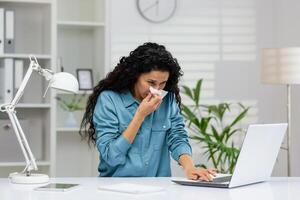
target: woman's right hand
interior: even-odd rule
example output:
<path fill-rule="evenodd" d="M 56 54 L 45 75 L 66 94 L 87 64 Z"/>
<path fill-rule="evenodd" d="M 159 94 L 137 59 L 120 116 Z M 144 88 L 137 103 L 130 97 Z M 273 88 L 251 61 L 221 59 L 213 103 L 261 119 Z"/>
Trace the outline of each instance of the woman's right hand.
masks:
<path fill-rule="evenodd" d="M 162 98 L 158 95 L 154 95 L 150 93 L 142 100 L 142 101 L 139 106 L 137 110 L 137 113 L 141 115 L 141 117 L 145 118 L 148 115 L 156 110 L 159 106 L 162 101 Z"/>

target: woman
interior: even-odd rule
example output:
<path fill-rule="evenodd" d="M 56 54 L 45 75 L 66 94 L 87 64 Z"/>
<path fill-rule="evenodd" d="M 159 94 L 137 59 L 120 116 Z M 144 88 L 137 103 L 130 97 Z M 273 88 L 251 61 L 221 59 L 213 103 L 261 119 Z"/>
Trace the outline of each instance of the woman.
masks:
<path fill-rule="evenodd" d="M 171 176 L 170 161 L 170 154 L 182 166 L 187 178 L 192 179 L 201 179 L 210 181 L 215 173 L 214 169 L 203 169 L 195 167 L 191 157 L 191 148 L 185 128 L 183 118 L 180 112 L 181 101 L 178 84 L 179 79 L 182 75 L 181 69 L 176 59 L 166 50 L 164 46 L 153 43 L 146 43 L 133 50 L 128 57 L 122 57 L 113 71 L 109 73 L 105 79 L 101 80 L 94 89 L 93 94 L 89 97 L 85 114 L 82 121 L 80 134 L 96 145 L 100 153 L 100 163 L 98 169 L 101 176 Z M 150 93 L 149 87 L 159 90 L 163 89 L 169 92 L 163 99 L 159 95 Z"/>

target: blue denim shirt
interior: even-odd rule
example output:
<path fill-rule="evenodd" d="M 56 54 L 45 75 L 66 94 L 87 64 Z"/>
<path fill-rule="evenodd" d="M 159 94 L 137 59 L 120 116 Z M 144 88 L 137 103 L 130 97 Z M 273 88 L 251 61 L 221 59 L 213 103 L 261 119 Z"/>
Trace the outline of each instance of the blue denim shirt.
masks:
<path fill-rule="evenodd" d="M 119 93 L 111 91 L 103 91 L 98 98 L 93 117 L 93 121 L 96 132 L 96 145 L 100 153 L 100 162 L 98 168 L 100 176 L 109 176 L 130 177 L 135 176 L 139 177 L 144 176 L 154 177 L 161 176 L 171 176 L 170 159 L 170 154 L 178 162 L 180 155 L 185 154 L 191 155 L 191 147 L 188 141 L 187 131 L 185 129 L 184 121 L 173 93 L 168 93 L 157 110 L 147 116 L 143 122 L 132 144 L 122 135 L 131 121 L 140 103 L 133 98 L 132 94 L 128 91 L 123 93 Z"/>

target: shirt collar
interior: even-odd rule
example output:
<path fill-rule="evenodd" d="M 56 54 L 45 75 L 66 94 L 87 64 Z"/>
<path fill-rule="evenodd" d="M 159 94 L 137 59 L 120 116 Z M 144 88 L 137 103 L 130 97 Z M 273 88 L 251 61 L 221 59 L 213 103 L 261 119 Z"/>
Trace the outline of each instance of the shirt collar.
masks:
<path fill-rule="evenodd" d="M 129 107 L 133 104 L 135 103 L 139 104 L 139 102 L 134 98 L 129 90 L 125 91 L 125 92 L 121 94 L 121 97 L 125 106 L 125 107 Z"/>

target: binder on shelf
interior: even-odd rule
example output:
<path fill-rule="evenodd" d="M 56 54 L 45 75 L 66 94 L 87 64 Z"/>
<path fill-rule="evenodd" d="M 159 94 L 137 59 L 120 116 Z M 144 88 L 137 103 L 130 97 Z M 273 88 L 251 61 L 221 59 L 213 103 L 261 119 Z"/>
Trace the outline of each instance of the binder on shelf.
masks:
<path fill-rule="evenodd" d="M 0 55 L 3 54 L 4 54 L 4 8 L 0 8 Z"/>
<path fill-rule="evenodd" d="M 5 10 L 5 35 L 4 52 L 7 53 L 14 53 L 15 47 L 14 49 L 15 44 L 14 35 L 15 37 L 14 30 L 14 22 L 15 24 L 14 15 L 14 11 L 12 10 Z"/>
<path fill-rule="evenodd" d="M 13 67 L 14 69 L 13 64 L 14 66 L 13 59 L 11 58 L 5 58 L 4 61 L 4 95 L 4 103 L 8 103 L 12 101 L 13 97 Z"/>
<path fill-rule="evenodd" d="M 4 103 L 4 65 L 2 60 L 0 60 L 0 104 L 3 103 Z"/>
<path fill-rule="evenodd" d="M 22 60 L 15 60 L 14 63 L 14 87 L 16 92 L 18 88 L 19 89 L 20 86 L 23 79 L 24 71 L 23 73 L 24 67 L 24 61 Z"/>

